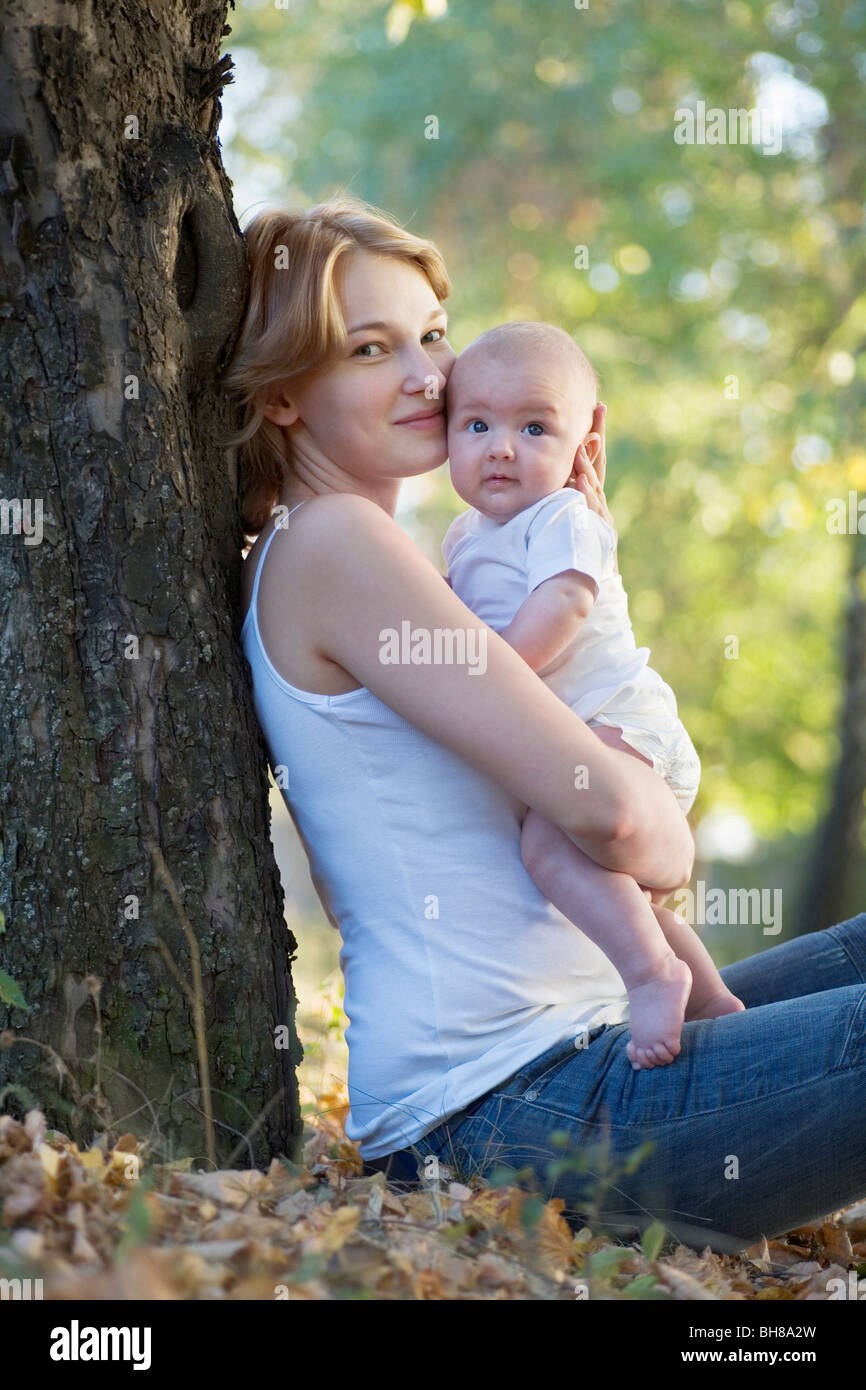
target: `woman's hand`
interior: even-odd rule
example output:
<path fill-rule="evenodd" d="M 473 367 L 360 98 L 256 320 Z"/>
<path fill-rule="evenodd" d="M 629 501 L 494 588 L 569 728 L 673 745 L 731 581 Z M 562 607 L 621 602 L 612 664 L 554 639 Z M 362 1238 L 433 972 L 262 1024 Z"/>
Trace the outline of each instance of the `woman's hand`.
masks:
<path fill-rule="evenodd" d="M 590 461 L 583 443 L 579 449 L 572 474 L 567 481 L 567 485 L 579 490 L 585 498 L 589 507 L 599 515 L 616 531 L 615 525 L 604 494 L 604 484 L 606 469 L 605 422 L 606 406 L 600 401 L 594 409 L 591 434 L 595 434 L 599 440 L 599 449 L 594 465 Z"/>

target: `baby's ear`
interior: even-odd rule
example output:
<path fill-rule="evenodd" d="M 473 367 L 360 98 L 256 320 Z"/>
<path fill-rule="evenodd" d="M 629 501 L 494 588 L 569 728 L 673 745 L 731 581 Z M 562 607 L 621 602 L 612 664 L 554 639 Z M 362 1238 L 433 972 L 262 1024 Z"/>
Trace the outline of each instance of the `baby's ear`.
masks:
<path fill-rule="evenodd" d="M 601 434 L 595 430 L 586 435 L 583 441 L 583 445 L 589 459 L 590 463 L 594 465 L 599 454 L 601 442 Z"/>

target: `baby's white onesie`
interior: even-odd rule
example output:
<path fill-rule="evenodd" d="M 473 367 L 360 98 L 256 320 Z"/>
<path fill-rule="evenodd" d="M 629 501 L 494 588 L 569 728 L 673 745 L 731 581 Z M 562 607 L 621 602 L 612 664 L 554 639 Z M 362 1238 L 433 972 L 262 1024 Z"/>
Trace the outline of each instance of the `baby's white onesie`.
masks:
<path fill-rule="evenodd" d="M 649 648 L 636 646 L 625 591 L 616 564 L 617 538 L 612 528 L 590 509 L 581 492 L 564 487 L 523 510 L 509 521 L 499 522 L 471 508 L 456 518 L 445 535 L 442 550 L 453 590 L 474 613 L 498 633 L 509 624 L 528 595 L 544 581 L 570 569 L 590 577 L 596 588 L 596 600 L 574 639 L 555 660 L 538 673 L 548 686 L 587 723 L 621 728 L 623 740 L 652 762 L 654 769 L 668 781 L 686 813 L 695 799 L 700 775 L 700 760 L 678 715 L 674 692 L 648 664 Z"/>

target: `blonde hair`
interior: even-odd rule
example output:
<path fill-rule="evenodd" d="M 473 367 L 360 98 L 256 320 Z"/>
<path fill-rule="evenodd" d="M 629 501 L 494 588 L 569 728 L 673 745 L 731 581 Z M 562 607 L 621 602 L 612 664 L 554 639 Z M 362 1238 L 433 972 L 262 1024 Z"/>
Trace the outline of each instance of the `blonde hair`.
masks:
<path fill-rule="evenodd" d="M 222 388 L 243 406 L 243 426 L 224 441 L 224 446 L 239 448 L 242 520 L 246 536 L 256 536 L 264 526 L 282 488 L 286 466 L 290 466 L 289 444 L 282 428 L 265 418 L 262 408 L 271 389 L 324 362 L 347 343 L 346 325 L 337 292 L 336 271 L 342 257 L 359 248 L 417 264 L 439 300 L 449 297 L 452 288 L 442 255 L 433 243 L 412 234 L 386 212 L 343 190 L 307 210 L 270 207 L 257 213 L 244 230 L 250 269 L 248 291 L 236 343 L 221 379 Z"/>
<path fill-rule="evenodd" d="M 454 363 L 449 380 L 449 393 L 453 406 L 459 382 L 459 368 L 464 359 L 471 360 L 476 353 L 511 364 L 523 362 L 527 355 L 533 353 L 553 355 L 576 374 L 586 385 L 593 407 L 597 404 L 600 385 L 598 374 L 589 359 L 569 333 L 555 325 L 542 321 L 514 320 L 497 325 L 482 333 L 467 346 Z"/>

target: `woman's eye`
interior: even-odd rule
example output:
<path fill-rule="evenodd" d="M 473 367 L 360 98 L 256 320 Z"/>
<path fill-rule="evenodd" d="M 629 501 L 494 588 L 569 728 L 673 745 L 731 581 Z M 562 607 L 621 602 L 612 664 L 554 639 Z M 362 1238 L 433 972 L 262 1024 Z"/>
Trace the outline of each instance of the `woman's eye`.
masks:
<path fill-rule="evenodd" d="M 526 430 L 537 430 L 543 433 L 543 428 L 538 422 L 533 422 L 526 426 Z"/>
<path fill-rule="evenodd" d="M 369 357 L 374 355 L 366 350 L 380 347 L 384 351 L 384 345 L 376 342 L 369 342 L 361 345 L 353 351 L 353 355 L 361 355 Z M 434 335 L 439 335 L 434 340 L 436 343 L 445 339 L 445 330 L 437 328 L 429 330 L 427 334 L 423 335 L 422 342 Z"/>
<path fill-rule="evenodd" d="M 476 419 L 469 422 L 469 426 L 468 427 L 470 432 L 475 433 L 479 432 L 486 431 L 486 425 L 480 419 Z M 473 427 L 477 424 L 482 426 L 482 431 L 475 431 Z"/>

